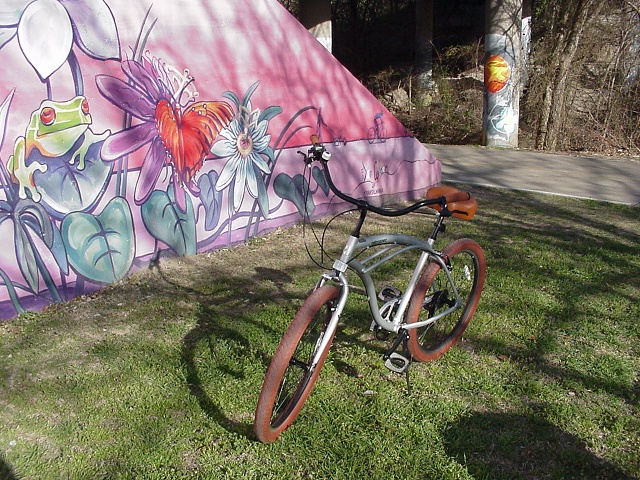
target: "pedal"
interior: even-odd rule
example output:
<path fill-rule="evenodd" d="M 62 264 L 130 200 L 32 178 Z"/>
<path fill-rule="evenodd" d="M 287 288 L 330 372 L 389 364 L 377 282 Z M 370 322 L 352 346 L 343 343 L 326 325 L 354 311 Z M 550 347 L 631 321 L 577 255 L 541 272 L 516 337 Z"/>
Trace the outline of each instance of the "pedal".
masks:
<path fill-rule="evenodd" d="M 387 301 L 392 300 L 401 296 L 402 292 L 396 288 L 391 286 L 384 286 L 379 293 L 378 298 L 383 301 Z"/>
<path fill-rule="evenodd" d="M 402 374 L 402 373 L 406 372 L 410 364 L 410 360 L 397 352 L 393 352 L 385 362 L 385 366 L 390 370 L 394 372 Z"/>

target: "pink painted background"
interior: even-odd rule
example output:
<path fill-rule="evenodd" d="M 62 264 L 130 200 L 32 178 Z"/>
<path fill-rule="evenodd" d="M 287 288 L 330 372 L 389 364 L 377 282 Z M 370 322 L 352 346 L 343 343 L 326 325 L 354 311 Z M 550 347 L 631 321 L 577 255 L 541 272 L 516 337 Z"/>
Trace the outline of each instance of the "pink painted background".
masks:
<path fill-rule="evenodd" d="M 417 197 L 440 180 L 440 163 L 275 0 L 175 0 L 171 2 L 108 0 L 9 0 L 0 4 L 0 96 L 1 158 L 0 197 L 0 318 L 68 299 L 110 283 L 145 265 L 154 256 L 191 254 L 233 244 L 299 220 L 305 209 L 316 217 L 341 207 L 319 177 L 302 178 L 304 166 L 297 151 L 308 146 L 310 134 L 318 134 L 332 154 L 331 170 L 340 187 L 349 194 L 379 202 Z M 44 128 L 28 128 L 32 115 L 64 133 L 45 133 Z M 76 129 L 61 126 L 64 115 L 73 116 L 72 125 L 83 119 Z M 77 97 L 86 98 L 83 108 L 65 103 Z M 314 194 L 306 203 L 300 193 L 308 188 Z"/>

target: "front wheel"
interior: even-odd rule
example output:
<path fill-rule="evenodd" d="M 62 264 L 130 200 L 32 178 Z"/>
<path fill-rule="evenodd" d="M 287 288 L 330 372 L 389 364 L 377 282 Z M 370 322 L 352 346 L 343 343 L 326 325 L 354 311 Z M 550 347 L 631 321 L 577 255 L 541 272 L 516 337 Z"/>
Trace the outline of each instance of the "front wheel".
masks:
<path fill-rule="evenodd" d="M 310 393 L 324 363 L 333 339 L 333 333 L 324 351 L 318 350 L 323 339 L 335 308 L 340 290 L 333 286 L 325 285 L 312 293 L 300 308 L 286 332 L 267 370 L 258 402 L 255 415 L 254 430 L 257 437 L 261 442 L 268 443 L 275 441 L 280 434 L 293 423 Z M 317 362 L 315 368 L 311 368 L 314 358 Z"/>
<path fill-rule="evenodd" d="M 463 238 L 455 241 L 446 247 L 442 252 L 460 300 L 456 309 L 433 322 L 422 327 L 409 330 L 408 349 L 416 361 L 429 361 L 437 359 L 459 340 L 474 314 L 478 305 L 483 287 L 486 273 L 486 262 L 484 253 L 478 243 L 470 239 Z M 438 263 L 431 262 L 424 271 L 412 295 L 407 312 L 407 323 L 410 324 L 425 320 L 439 314 L 456 305 L 456 296 L 446 273 Z"/>

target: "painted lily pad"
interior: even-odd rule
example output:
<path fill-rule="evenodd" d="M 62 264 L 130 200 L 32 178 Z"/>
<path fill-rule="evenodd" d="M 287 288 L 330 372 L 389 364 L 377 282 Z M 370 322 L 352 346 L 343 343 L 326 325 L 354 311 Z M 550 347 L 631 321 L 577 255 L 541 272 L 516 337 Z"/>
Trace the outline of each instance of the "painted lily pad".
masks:
<path fill-rule="evenodd" d="M 112 169 L 112 164 L 104 162 L 100 156 L 100 149 L 103 142 L 99 141 L 91 145 L 86 152 L 84 169 L 79 171 L 77 161 L 74 165 L 70 163 L 71 158 L 76 150 L 75 146 L 66 154 L 59 157 L 44 157 L 38 150 L 34 149 L 29 156 L 26 163 L 37 162 L 47 165 L 47 170 L 43 173 L 38 171 L 34 172 L 34 183 L 42 197 L 42 203 L 50 214 L 59 219 L 72 212 L 86 212 L 91 210 L 102 197 L 108 183 Z M 75 144 L 78 145 L 84 140 L 82 135 Z"/>

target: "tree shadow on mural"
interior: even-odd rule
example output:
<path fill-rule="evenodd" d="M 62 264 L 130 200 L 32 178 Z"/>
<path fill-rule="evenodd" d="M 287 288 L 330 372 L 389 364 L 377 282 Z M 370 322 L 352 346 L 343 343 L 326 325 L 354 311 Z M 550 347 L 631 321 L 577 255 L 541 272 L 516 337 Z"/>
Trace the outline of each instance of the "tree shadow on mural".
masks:
<path fill-rule="evenodd" d="M 473 478 L 510 479 L 554 478 L 573 479 L 632 479 L 618 468 L 588 451 L 583 441 L 571 434 L 560 429 L 539 416 L 502 413 L 476 413 L 464 418 L 443 433 L 448 453 L 468 469 Z"/>

